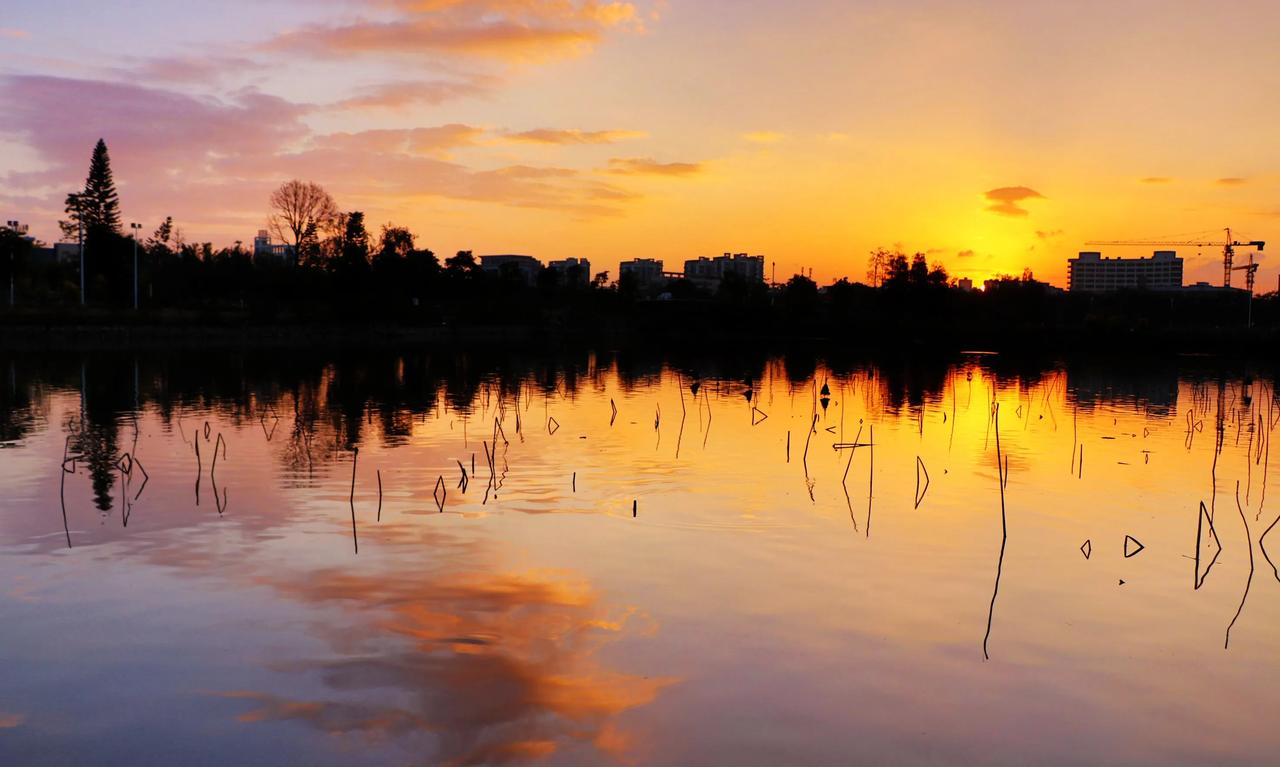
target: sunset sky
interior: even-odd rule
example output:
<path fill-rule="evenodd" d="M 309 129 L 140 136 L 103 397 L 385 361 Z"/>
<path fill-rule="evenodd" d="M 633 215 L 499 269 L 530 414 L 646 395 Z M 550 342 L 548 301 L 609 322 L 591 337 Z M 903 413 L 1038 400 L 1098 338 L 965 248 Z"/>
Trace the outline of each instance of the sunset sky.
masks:
<path fill-rule="evenodd" d="M 1273 1 L 919 2 L 907 0 L 211 0 L 110 2 L 7 0 L 0 22 L 0 211 L 53 241 L 64 196 L 82 183 L 94 141 L 107 139 L 126 217 L 150 230 L 170 214 L 189 241 L 248 242 L 265 222 L 270 189 L 295 176 L 324 184 L 344 210 L 364 210 L 371 224 L 407 224 L 438 255 L 460 250 L 587 258 L 614 277 L 620 258 L 659 257 L 676 270 L 686 258 L 732 251 L 766 255 L 781 277 L 810 266 L 820 283 L 844 275 L 864 279 L 867 252 L 880 245 L 927 252 L 957 276 L 981 278 L 1030 266 L 1038 276 L 1063 285 L 1066 259 L 1092 239 L 1151 238 L 1233 228 L 1250 239 L 1273 239 L 1280 220 L 1280 4 Z M 1188 280 L 1221 280 L 1220 253 L 1184 247 Z M 1258 287 L 1273 289 L 1277 271 L 1264 259 Z M 1149 256 L 1150 247 L 1109 253 Z"/>

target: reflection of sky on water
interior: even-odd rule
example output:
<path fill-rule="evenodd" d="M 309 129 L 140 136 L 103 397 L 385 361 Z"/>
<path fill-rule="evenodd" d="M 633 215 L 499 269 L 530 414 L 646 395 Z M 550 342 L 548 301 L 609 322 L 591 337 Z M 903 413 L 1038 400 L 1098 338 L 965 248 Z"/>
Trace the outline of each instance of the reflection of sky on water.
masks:
<path fill-rule="evenodd" d="M 235 358 L 213 362 L 105 356 L 12 361 L 3 398 L 0 530 L 5 678 L 0 681 L 0 758 L 17 763 L 180 761 L 185 763 L 476 764 L 964 762 L 1006 764 L 1255 762 L 1278 744 L 1264 712 L 1280 698 L 1280 656 L 1274 651 L 1280 592 L 1270 561 L 1269 439 L 1279 419 L 1270 376 L 1188 362 L 1164 366 L 1038 365 L 995 357 L 877 365 L 802 357 L 674 360 L 585 354 L 555 360 L 412 355 L 330 360 Z M 1000 448 L 1008 463 L 1008 539 L 990 637 L 991 661 L 981 655 L 1000 544 L 999 492 L 990 401 L 1000 402 Z M 1194 588 L 1199 502 L 1204 501 L 1223 551 L 1199 589 Z M 124 451 L 146 468 L 146 488 L 119 468 Z M 441 478 L 448 492 L 443 515 L 431 494 Z M 1221 645 L 1249 584 L 1228 652 Z M 211 477 L 213 448 L 220 434 L 227 444 Z M 1126 534 L 1147 548 L 1126 559 Z M 920 496 L 917 466 L 930 475 Z M 76 462 L 62 475 L 63 450 Z"/>

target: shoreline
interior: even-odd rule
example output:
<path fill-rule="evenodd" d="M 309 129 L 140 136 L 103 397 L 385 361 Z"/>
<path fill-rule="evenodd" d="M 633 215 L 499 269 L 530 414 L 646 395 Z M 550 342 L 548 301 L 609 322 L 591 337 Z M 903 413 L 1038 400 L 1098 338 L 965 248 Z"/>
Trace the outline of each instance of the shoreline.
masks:
<path fill-rule="evenodd" d="M 367 324 L 167 322 L 46 322 L 0 323 L 0 350 L 17 352 L 170 349 L 273 349 L 292 350 L 415 347 L 525 347 L 592 346 L 624 349 L 657 347 L 686 350 L 708 347 L 858 351 L 889 354 L 954 353 L 981 350 L 1020 355 L 1093 354 L 1100 356 L 1170 354 L 1274 359 L 1280 356 L 1280 336 L 1273 329 L 1164 329 L 1010 327 L 995 331 L 985 328 L 944 327 L 926 331 L 899 328 L 867 333 L 866 329 L 816 328 L 762 330 L 709 325 L 692 332 L 686 327 L 641 323 L 603 323 L 587 328 L 540 325 L 479 325 L 467 324 L 418 326 L 389 323 Z"/>

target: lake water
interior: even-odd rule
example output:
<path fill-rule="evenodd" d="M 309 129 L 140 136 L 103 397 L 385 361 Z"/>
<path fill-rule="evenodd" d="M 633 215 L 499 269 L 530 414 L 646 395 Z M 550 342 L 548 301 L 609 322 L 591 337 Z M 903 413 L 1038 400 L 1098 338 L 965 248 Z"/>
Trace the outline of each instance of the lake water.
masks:
<path fill-rule="evenodd" d="M 730 352 L 707 358 L 602 352 L 522 354 L 411 351 L 401 354 L 103 354 L 0 357 L 0 765 L 417 765 L 1274 764 L 1280 741 L 1280 574 L 1280 535 L 1269 441 L 1280 421 L 1273 370 L 1201 358 L 1055 363 L 973 354 L 878 362 Z"/>

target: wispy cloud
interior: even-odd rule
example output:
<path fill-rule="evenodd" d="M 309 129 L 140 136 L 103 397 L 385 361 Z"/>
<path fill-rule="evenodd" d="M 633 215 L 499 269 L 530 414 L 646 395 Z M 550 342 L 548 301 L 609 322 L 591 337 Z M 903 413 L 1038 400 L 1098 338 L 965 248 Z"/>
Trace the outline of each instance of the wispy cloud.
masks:
<path fill-rule="evenodd" d="M 1248 179 L 1241 177 L 1227 177 L 1218 179 L 1214 182 L 1217 186 L 1232 187 L 1245 185 L 1248 181 Z"/>
<path fill-rule="evenodd" d="M 992 204 L 987 207 L 988 211 L 1002 215 L 1013 217 L 1026 217 L 1030 212 L 1019 204 L 1025 201 L 1036 199 L 1044 199 L 1043 195 L 1028 187 L 1020 186 L 998 188 L 987 191 L 984 196 Z"/>
<path fill-rule="evenodd" d="M 125 64 L 105 70 L 114 77 L 126 82 L 169 85 L 173 84 L 214 85 L 253 71 L 265 68 L 265 64 L 245 56 L 217 54 L 195 56 L 161 56 L 127 60 Z"/>
<path fill-rule="evenodd" d="M 314 137 L 313 143 L 316 148 L 383 153 L 398 153 L 414 155 L 438 155 L 450 149 L 477 144 L 486 133 L 484 129 L 462 124 L 450 124 L 441 126 L 404 129 L 383 129 L 327 134 Z"/>
<path fill-rule="evenodd" d="M 130 171 L 136 178 L 155 174 L 162 177 L 178 168 L 199 169 L 211 158 L 233 155 L 253 156 L 273 152 L 305 137 L 308 131 L 302 120 L 308 108 L 259 92 L 242 91 L 225 100 L 198 98 L 173 91 L 112 82 L 31 75 L 0 76 L 0 99 L 8 106 L 0 112 L 0 130 L 21 136 L 50 167 L 41 174 L 48 181 L 65 180 L 82 172 L 90 148 L 99 137 L 106 138 L 116 152 L 132 155 Z M 51 113 L 61 113 L 65 119 L 48 120 Z"/>
<path fill-rule="evenodd" d="M 643 138 L 648 134 L 640 131 L 616 130 L 586 131 L 574 129 L 548 129 L 544 128 L 504 134 L 508 140 L 521 143 L 564 145 L 587 144 L 612 144 L 627 140 Z"/>
<path fill-rule="evenodd" d="M 8 27 L 0 27 L 0 38 L 15 39 L 24 39 L 29 37 L 29 32 L 23 29 Z"/>
<path fill-rule="evenodd" d="M 0 172 L 0 199 L 10 206 L 22 196 L 26 210 L 40 210 L 48 218 L 58 215 L 62 195 L 82 182 L 92 145 L 101 135 L 109 144 L 123 201 L 140 220 L 170 214 L 181 220 L 199 222 L 207 231 L 236 232 L 261 221 L 270 189 L 289 178 L 312 179 L 331 189 L 344 205 L 357 204 L 372 215 L 403 207 L 405 200 L 439 198 L 560 212 L 578 218 L 621 215 L 637 194 L 572 168 L 519 165 L 479 169 L 451 160 L 449 150 L 506 141 L 505 132 L 462 124 L 315 135 L 303 120 L 314 108 L 246 90 L 226 99 L 198 98 L 168 90 L 109 82 L 35 76 L 0 76 L 0 133 L 14 135 L 32 148 L 44 167 L 33 171 Z M 678 174 L 683 166 L 654 164 L 648 172 Z M 636 173 L 646 171 L 639 162 L 618 167 Z M 47 115 L 57 112 L 62 119 L 50 122 Z"/>
<path fill-rule="evenodd" d="M 1139 179 L 1139 183 L 1151 185 L 1155 185 L 1172 183 L 1174 179 L 1170 177 L 1158 176 L 1147 176 Z"/>
<path fill-rule="evenodd" d="M 1045 241 L 1060 237 L 1064 234 L 1063 230 L 1059 229 L 1053 230 L 1037 230 L 1035 233 L 1038 238 Z"/>
<path fill-rule="evenodd" d="M 267 43 L 263 49 L 293 49 L 324 57 L 339 54 L 390 54 L 433 57 L 444 52 L 502 59 L 535 60 L 571 55 L 594 46 L 606 31 L 615 28 L 642 30 L 641 14 L 633 3 L 590 0 L 393 0 L 389 3 L 397 12 L 393 18 L 382 20 L 361 19 L 338 25 L 312 24 L 287 31 Z"/>
<path fill-rule="evenodd" d="M 703 165 L 699 163 L 676 162 L 670 163 L 662 163 L 650 158 L 614 158 L 609 161 L 608 172 L 617 175 L 649 175 L 672 176 L 690 176 L 699 173 L 703 170 Z"/>
<path fill-rule="evenodd" d="M 484 95 L 493 90 L 497 84 L 496 78 L 478 74 L 473 74 L 459 79 L 446 79 L 417 82 L 413 81 L 391 82 L 370 86 L 351 96 L 329 105 L 329 109 L 340 111 L 354 109 L 376 109 L 399 110 L 422 106 L 432 106 L 459 99 Z"/>
<path fill-rule="evenodd" d="M 774 131 L 752 131 L 742 135 L 742 138 L 748 142 L 762 144 L 772 144 L 782 142 L 785 138 L 785 134 Z"/>

